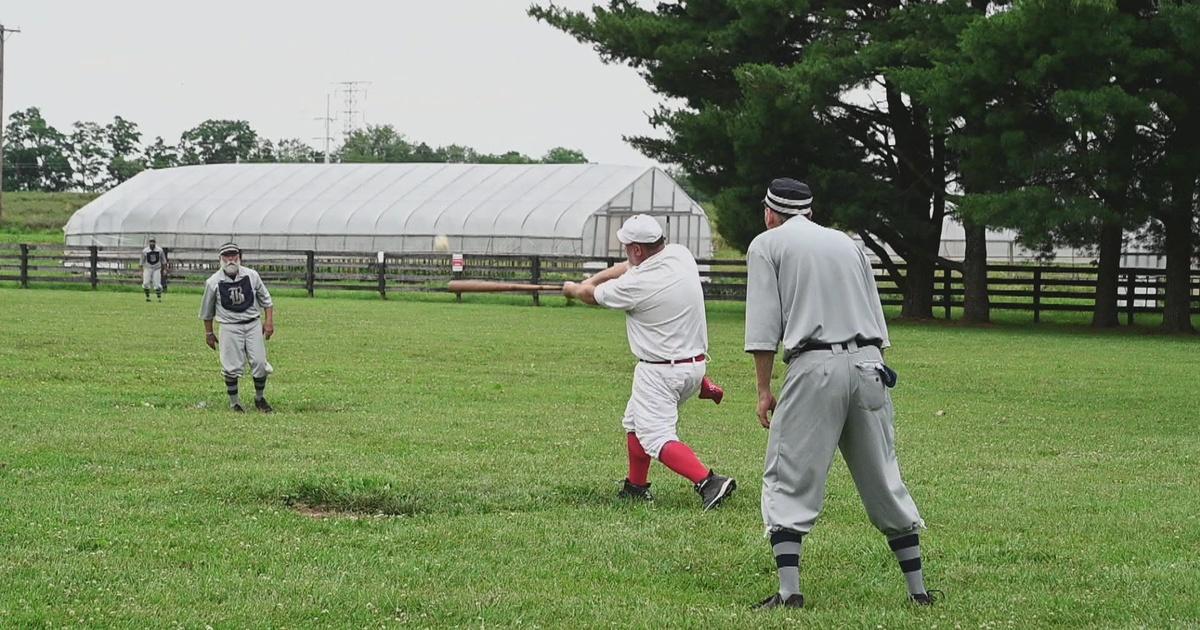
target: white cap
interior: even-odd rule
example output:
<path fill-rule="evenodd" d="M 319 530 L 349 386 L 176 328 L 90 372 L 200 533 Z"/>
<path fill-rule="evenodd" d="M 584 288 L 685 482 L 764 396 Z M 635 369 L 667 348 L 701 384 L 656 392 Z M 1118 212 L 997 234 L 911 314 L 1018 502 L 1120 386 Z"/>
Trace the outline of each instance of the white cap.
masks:
<path fill-rule="evenodd" d="M 617 238 L 624 246 L 632 243 L 647 244 L 655 243 L 663 237 L 663 229 L 657 220 L 647 214 L 636 214 L 627 219 L 617 233 Z"/>

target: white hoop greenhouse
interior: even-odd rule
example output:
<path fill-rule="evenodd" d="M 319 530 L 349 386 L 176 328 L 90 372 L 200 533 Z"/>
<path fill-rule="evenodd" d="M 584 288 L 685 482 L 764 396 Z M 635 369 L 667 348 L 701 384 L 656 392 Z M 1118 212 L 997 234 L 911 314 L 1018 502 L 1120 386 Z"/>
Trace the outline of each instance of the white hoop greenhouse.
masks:
<path fill-rule="evenodd" d="M 406 164 L 224 164 L 145 171 L 79 209 L 64 227 L 67 246 L 141 247 L 150 235 L 169 248 L 215 248 L 229 239 L 250 250 L 311 250 L 329 252 L 385 251 L 395 253 L 432 253 L 439 236 L 447 237 L 452 252 L 470 254 L 551 254 L 589 256 L 623 256 L 615 234 L 624 218 L 641 212 L 659 218 L 670 241 L 684 244 L 700 259 L 712 256 L 712 232 L 703 210 L 672 178 L 659 168 L 589 164 L 549 165 Z"/>

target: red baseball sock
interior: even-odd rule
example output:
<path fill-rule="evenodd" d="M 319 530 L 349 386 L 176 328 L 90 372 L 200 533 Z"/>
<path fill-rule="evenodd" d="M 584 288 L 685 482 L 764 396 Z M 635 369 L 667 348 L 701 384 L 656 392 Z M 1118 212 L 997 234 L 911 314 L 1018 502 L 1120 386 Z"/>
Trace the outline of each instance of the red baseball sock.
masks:
<path fill-rule="evenodd" d="M 627 434 L 627 444 L 629 463 L 629 470 L 628 479 L 633 485 L 644 486 L 648 484 L 648 472 L 652 459 L 645 451 L 637 437 L 632 431 Z"/>
<path fill-rule="evenodd" d="M 664 445 L 659 454 L 659 460 L 671 470 L 687 478 L 694 483 L 699 483 L 708 477 L 710 470 L 702 464 L 695 454 L 686 444 L 676 441 L 671 441 Z"/>

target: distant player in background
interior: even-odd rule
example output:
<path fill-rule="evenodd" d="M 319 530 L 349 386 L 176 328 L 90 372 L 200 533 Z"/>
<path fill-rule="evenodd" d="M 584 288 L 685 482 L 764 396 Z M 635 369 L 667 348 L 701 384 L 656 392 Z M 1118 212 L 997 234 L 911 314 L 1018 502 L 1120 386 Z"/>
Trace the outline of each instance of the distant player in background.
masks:
<path fill-rule="evenodd" d="M 150 303 L 150 290 L 154 290 L 160 303 L 162 298 L 162 276 L 166 269 L 167 263 L 165 251 L 157 247 L 155 238 L 151 237 L 148 241 L 148 245 L 142 251 L 140 261 L 143 273 L 143 287 L 146 301 Z"/>
<path fill-rule="evenodd" d="M 706 369 L 708 339 L 704 299 L 697 266 L 692 254 L 680 244 L 666 244 L 662 228 L 655 218 L 642 214 L 630 217 L 616 233 L 629 258 L 579 283 L 567 282 L 561 287 L 564 296 L 626 312 L 628 344 L 638 361 L 634 373 L 632 390 L 623 419 L 630 471 L 618 496 L 652 501 L 647 474 L 653 457 L 693 483 L 704 511 L 716 507 L 736 489 L 736 480 L 718 474 L 703 464 L 689 446 L 677 436 L 678 411 L 684 402 L 701 391 Z M 705 396 L 719 402 L 719 395 L 712 391 Z"/>
<path fill-rule="evenodd" d="M 239 380 L 249 360 L 255 387 L 255 407 L 266 414 L 274 411 L 264 397 L 267 377 L 273 370 L 267 360 L 265 339 L 270 339 L 274 332 L 272 299 L 258 273 L 241 265 L 240 250 L 235 243 L 225 243 L 219 250 L 221 267 L 206 282 L 199 316 L 204 322 L 206 344 L 213 349 L 219 349 L 230 407 L 235 412 L 244 412 L 239 396 L 238 387 Z M 219 341 L 213 329 L 214 318 L 221 324 Z"/>

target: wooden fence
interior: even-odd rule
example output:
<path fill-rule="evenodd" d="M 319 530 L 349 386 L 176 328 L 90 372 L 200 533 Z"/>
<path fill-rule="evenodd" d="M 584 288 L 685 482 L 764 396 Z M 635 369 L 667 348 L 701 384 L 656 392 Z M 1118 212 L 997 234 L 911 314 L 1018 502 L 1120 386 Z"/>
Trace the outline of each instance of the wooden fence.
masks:
<path fill-rule="evenodd" d="M 535 283 L 549 283 L 580 279 L 621 259 L 512 255 L 464 255 L 462 272 L 454 272 L 451 255 L 411 255 L 374 252 L 352 253 L 326 253 L 310 251 L 246 251 L 243 262 L 258 271 L 271 288 L 299 289 L 311 296 L 322 290 L 376 291 L 383 298 L 396 291 L 444 292 L 450 279 L 488 279 Z M 0 244 L 0 284 L 26 287 L 77 284 L 96 288 L 102 285 L 141 285 L 140 249 L 66 248 L 60 245 Z M 992 309 L 1032 312 L 1035 322 L 1047 311 L 1089 312 L 1093 309 L 1097 270 L 1090 266 L 1044 265 L 993 265 L 988 269 L 988 289 Z M 1133 323 L 1136 313 L 1162 313 L 1165 281 L 1164 270 L 1152 268 L 1121 268 L 1117 302 L 1127 322 Z M 745 300 L 746 263 L 742 259 L 699 260 L 706 297 L 712 300 Z M 210 250 L 168 250 L 169 268 L 164 285 L 198 287 L 217 269 L 217 258 Z M 935 310 L 950 319 L 954 308 L 962 307 L 963 289 L 961 273 L 942 266 L 933 281 Z M 902 296 L 891 276 L 878 267 L 875 274 L 884 305 L 900 305 Z M 1200 313 L 1200 272 L 1192 275 L 1192 313 Z"/>

